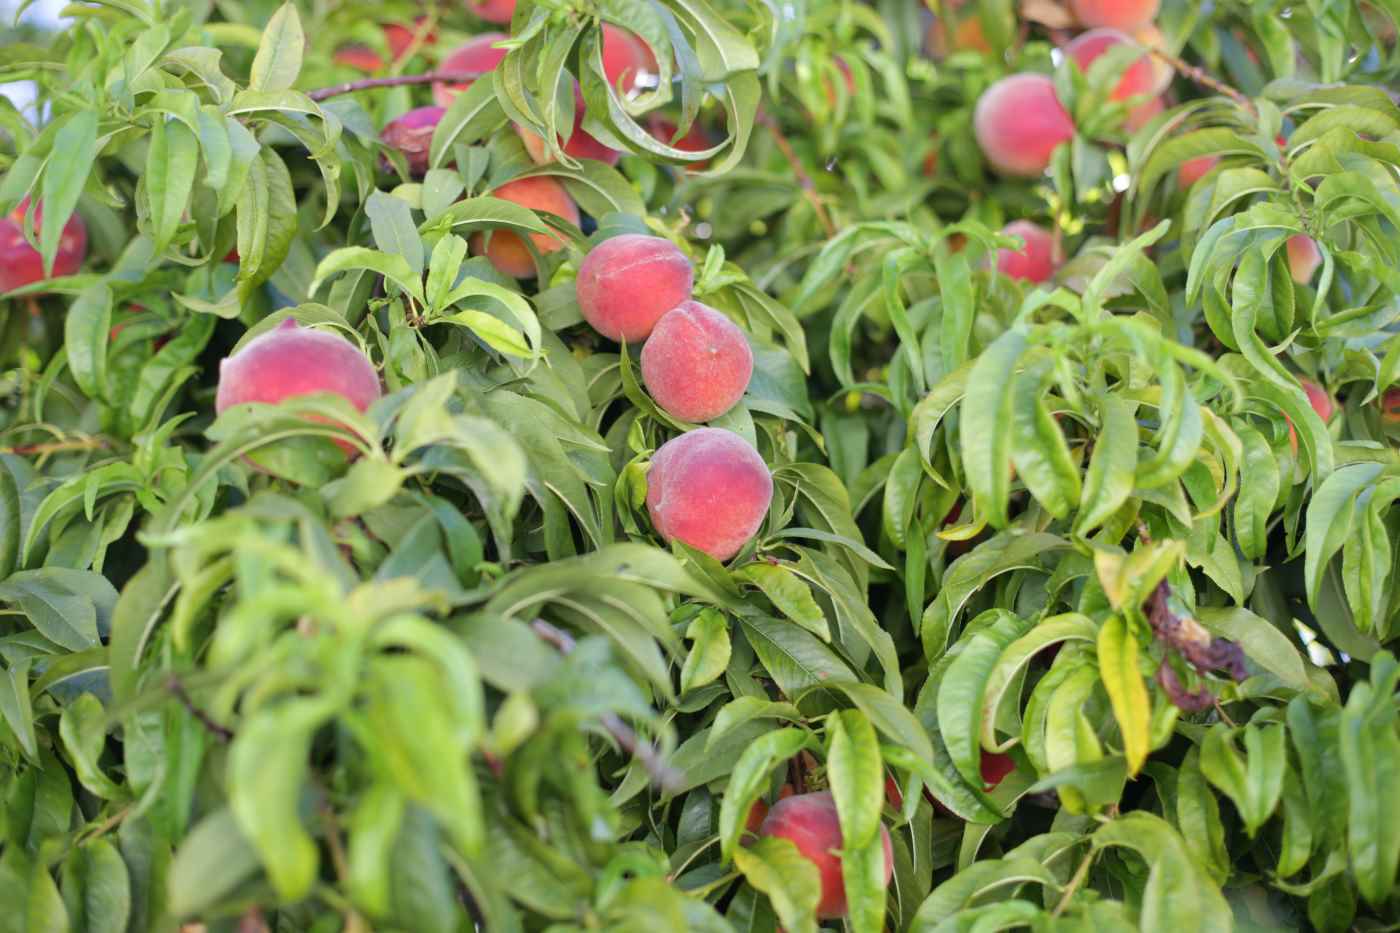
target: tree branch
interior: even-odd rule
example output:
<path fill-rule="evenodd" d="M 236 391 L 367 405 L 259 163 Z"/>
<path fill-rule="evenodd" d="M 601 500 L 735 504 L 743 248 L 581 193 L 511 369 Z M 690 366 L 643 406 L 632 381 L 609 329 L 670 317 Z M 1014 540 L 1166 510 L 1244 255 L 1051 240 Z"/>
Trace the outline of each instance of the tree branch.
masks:
<path fill-rule="evenodd" d="M 623 750 L 637 759 L 648 773 L 655 785 L 664 790 L 671 790 L 681 786 L 682 776 L 662 760 L 654 746 L 639 737 L 633 729 L 616 714 L 604 712 L 599 719 L 604 729 Z M 570 634 L 540 619 L 530 622 L 531 629 L 543 640 L 567 656 L 574 650 L 576 642 Z"/>
<path fill-rule="evenodd" d="M 355 92 L 380 88 L 428 84 L 461 84 L 470 82 L 489 74 L 489 71 L 452 71 L 450 72 L 429 72 L 423 74 L 361 79 L 314 90 L 308 93 L 308 97 L 314 101 L 322 101 L 332 97 Z"/>
<path fill-rule="evenodd" d="M 222 743 L 228 743 L 234 737 L 232 731 L 214 721 L 209 714 L 195 704 L 189 694 L 184 685 L 177 676 L 171 674 L 166 684 L 168 690 L 202 726 Z"/>
<path fill-rule="evenodd" d="M 837 231 L 815 187 L 815 183 L 805 168 L 776 120 L 761 107 L 757 112 L 756 120 L 770 130 L 779 149 L 792 169 L 805 198 L 809 202 L 828 237 L 834 237 Z"/>
<path fill-rule="evenodd" d="M 1199 85 L 1229 98 L 1250 113 L 1257 115 L 1257 110 L 1251 100 L 1239 90 L 1227 84 L 1201 68 L 1190 64 L 1182 59 L 1156 47 L 1149 47 L 1149 53 L 1172 67 L 1178 72 Z"/>

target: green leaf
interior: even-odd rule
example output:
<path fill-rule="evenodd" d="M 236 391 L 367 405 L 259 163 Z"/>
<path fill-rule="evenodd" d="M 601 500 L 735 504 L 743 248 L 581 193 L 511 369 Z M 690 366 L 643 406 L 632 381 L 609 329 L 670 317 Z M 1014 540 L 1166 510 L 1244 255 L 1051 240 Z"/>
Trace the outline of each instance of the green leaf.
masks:
<path fill-rule="evenodd" d="M 1135 417 L 1135 405 L 1116 396 L 1106 396 L 1101 403 L 1101 422 L 1085 477 L 1080 510 L 1075 517 L 1075 534 L 1087 535 L 1108 520 L 1128 499 L 1134 489 L 1138 444 L 1138 429 Z"/>
<path fill-rule="evenodd" d="M 143 179 L 152 228 L 153 251 L 158 255 L 163 254 L 170 244 L 186 212 L 194 182 L 199 155 L 199 144 L 193 132 L 179 119 L 166 120 L 159 113 L 152 129 Z"/>
<path fill-rule="evenodd" d="M 131 912 L 130 874 L 125 863 L 115 847 L 105 839 L 98 838 L 75 849 L 62 865 L 61 888 L 71 928 L 96 933 L 125 933 Z"/>
<path fill-rule="evenodd" d="M 1185 929 L 1226 933 L 1235 927 L 1229 906 L 1216 886 L 1203 876 L 1189 856 L 1179 835 L 1161 818 L 1143 811 L 1134 811 L 1105 824 L 1094 833 L 1092 840 L 1095 850 L 1110 846 L 1126 847 L 1136 852 L 1149 866 L 1146 883 L 1142 891 L 1138 921 L 1144 933 L 1169 933 Z"/>
<path fill-rule="evenodd" d="M 39 243 L 45 277 L 52 276 L 54 264 L 64 229 L 75 209 L 98 154 L 98 112 L 94 109 L 82 109 L 68 118 L 54 139 L 54 150 L 61 157 L 48 159 L 43 176 L 41 197 L 42 215 L 39 233 Z"/>
<path fill-rule="evenodd" d="M 264 29 L 250 70 L 249 89 L 265 91 L 278 91 L 292 88 L 301 70 L 303 53 L 306 42 L 299 16 L 294 4 L 286 3 L 276 11 Z"/>
<path fill-rule="evenodd" d="M 412 213 L 408 203 L 401 198 L 375 190 L 365 202 L 365 211 L 370 220 L 372 234 L 377 248 L 385 254 L 402 257 L 415 277 L 420 277 L 424 269 L 424 250 L 421 238 L 412 218 Z M 323 277 L 318 271 L 317 280 Z"/>
<path fill-rule="evenodd" d="M 723 674 L 729 663 L 731 655 L 731 647 L 727 620 L 717 609 L 705 608 L 687 627 L 686 638 L 692 642 L 692 647 L 684 663 L 680 677 L 680 691 L 682 695 L 713 681 Z"/>
<path fill-rule="evenodd" d="M 828 742 L 827 769 L 842 831 L 842 846 L 853 849 L 863 848 L 872 840 L 878 842 L 884 793 L 884 774 L 876 731 L 868 719 L 858 709 L 835 713 L 828 721 Z"/>
<path fill-rule="evenodd" d="M 1010 378 L 1027 346 L 1026 336 L 1018 330 L 1008 330 L 983 352 L 970 373 L 963 403 L 960 436 L 963 467 L 978 513 L 985 516 L 994 528 L 1006 527 L 1010 477 L 1014 379 Z"/>
<path fill-rule="evenodd" d="M 239 829 L 239 820 L 229 808 L 218 808 L 202 819 L 181 842 L 170 868 L 168 887 L 170 894 L 169 910 L 176 918 L 200 915 L 221 902 L 257 873 L 259 866 L 259 854 Z"/>
<path fill-rule="evenodd" d="M 830 630 L 825 616 L 813 597 L 806 583 L 786 565 L 755 562 L 746 565 L 734 573 L 735 577 L 756 585 L 783 615 L 825 641 L 831 641 Z"/>
<path fill-rule="evenodd" d="M 103 773 L 98 762 L 106 740 L 106 713 L 100 701 L 90 693 L 84 693 L 63 708 L 59 730 L 66 751 L 80 782 L 93 794 L 106 799 L 118 798 L 122 793 L 117 785 Z"/>
<path fill-rule="evenodd" d="M 260 711 L 241 723 L 229 752 L 228 765 L 229 804 L 239 826 L 256 849 L 275 889 L 284 899 L 297 900 L 307 895 L 315 883 L 319 860 L 317 847 L 301 822 L 299 814 L 301 793 L 308 770 L 311 738 L 332 712 L 324 699 L 297 699 L 285 701 Z"/>
<path fill-rule="evenodd" d="M 67 353 L 69 368 L 75 381 L 84 394 L 93 399 L 103 399 L 106 393 L 107 359 L 113 298 L 110 288 L 103 282 L 84 290 L 69 307 L 64 320 L 64 346 Z"/>
<path fill-rule="evenodd" d="M 1115 614 L 1102 625 L 1097 638 L 1097 653 L 1100 673 L 1123 737 L 1125 755 L 1130 776 L 1136 775 L 1145 762 L 1150 749 L 1150 699 L 1138 666 L 1139 646 L 1124 616 Z"/>
<path fill-rule="evenodd" d="M 809 746 L 812 738 L 803 729 L 785 728 L 769 732 L 747 746 L 733 767 L 721 804 L 719 819 L 719 835 L 722 859 L 726 861 L 736 857 L 748 815 L 754 803 L 761 794 L 772 770 Z"/>
<path fill-rule="evenodd" d="M 803 855 L 789 839 L 777 837 L 766 837 L 757 841 L 753 846 L 736 850 L 734 856 L 737 868 L 754 888 L 767 895 L 783 926 L 791 933 L 816 933 L 815 910 L 822 896 L 822 882 L 817 867 Z"/>
<path fill-rule="evenodd" d="M 1400 805 L 1400 716 L 1394 702 L 1400 668 L 1389 653 L 1377 655 L 1372 664 L 1372 684 L 1357 684 L 1348 698 L 1338 726 L 1339 750 L 1348 791 L 1347 847 L 1352 870 L 1361 896 L 1375 907 L 1393 895 L 1397 870 L 1400 866 L 1400 828 L 1393 817 Z"/>

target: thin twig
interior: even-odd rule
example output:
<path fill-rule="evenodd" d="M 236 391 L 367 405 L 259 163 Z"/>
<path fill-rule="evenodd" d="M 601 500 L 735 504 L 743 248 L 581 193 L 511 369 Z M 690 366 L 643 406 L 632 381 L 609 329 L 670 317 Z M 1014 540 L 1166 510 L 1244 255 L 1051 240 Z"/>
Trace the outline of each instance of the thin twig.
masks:
<path fill-rule="evenodd" d="M 0 453 L 27 456 L 42 456 L 46 454 L 72 451 L 105 449 L 108 445 L 103 438 L 87 438 L 86 439 L 17 446 L 0 448 Z"/>
<path fill-rule="evenodd" d="M 220 742 L 227 743 L 233 738 L 233 731 L 219 724 L 212 719 L 209 714 L 197 706 L 189 695 L 183 683 L 173 674 L 167 681 L 167 688 L 181 703 L 192 716 L 209 732 L 217 738 Z"/>
<path fill-rule="evenodd" d="M 1191 65 L 1182 59 L 1156 47 L 1149 47 L 1149 53 L 1172 67 L 1178 72 L 1194 82 L 1217 93 L 1228 97 L 1252 114 L 1257 115 L 1257 110 L 1251 100 L 1239 90 L 1229 85 L 1197 66 Z"/>
<path fill-rule="evenodd" d="M 489 74 L 489 71 L 449 71 L 387 77 L 361 79 L 310 91 L 308 97 L 314 101 L 322 101 L 332 97 L 354 92 L 379 88 L 442 83 L 461 84 L 470 82 Z"/>
<path fill-rule="evenodd" d="M 815 183 L 803 165 L 789 141 L 777 122 L 767 111 L 760 108 L 755 119 L 770 130 L 779 149 L 792 169 L 804 196 L 811 206 L 829 238 L 836 235 L 836 229 L 815 187 Z"/>
<path fill-rule="evenodd" d="M 1056 918 L 1063 914 L 1077 890 L 1081 887 L 1087 875 L 1095 853 L 1095 847 L 1091 846 L 1064 890 L 1063 895 L 1051 914 L 1052 918 Z"/>
<path fill-rule="evenodd" d="M 655 785 L 664 790 L 674 790 L 682 785 L 682 775 L 663 761 L 654 746 L 639 737 L 633 729 L 616 714 L 606 712 L 599 718 L 603 728 L 622 749 L 641 763 Z M 575 640 L 566 632 L 540 619 L 530 622 L 532 630 L 543 640 L 567 656 L 575 649 Z"/>

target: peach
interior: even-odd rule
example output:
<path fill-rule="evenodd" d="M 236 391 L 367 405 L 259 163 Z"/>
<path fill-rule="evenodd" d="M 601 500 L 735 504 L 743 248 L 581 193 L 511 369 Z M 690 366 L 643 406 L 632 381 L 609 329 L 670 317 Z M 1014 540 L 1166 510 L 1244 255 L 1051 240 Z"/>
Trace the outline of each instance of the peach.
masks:
<path fill-rule="evenodd" d="M 925 36 L 926 52 L 934 59 L 941 59 L 953 53 L 963 51 L 974 51 L 985 55 L 993 53 L 992 47 L 987 38 L 979 17 L 974 13 L 955 17 L 951 44 L 948 40 L 946 26 L 942 19 L 934 18 L 927 29 Z"/>
<path fill-rule="evenodd" d="M 491 71 L 506 57 L 507 50 L 495 48 L 493 44 L 509 37 L 502 32 L 488 32 L 477 36 L 449 54 L 440 61 L 437 71 L 485 74 Z M 466 90 L 475 81 L 469 80 L 459 84 L 433 84 L 433 101 L 441 107 L 447 107 L 456 95 Z"/>
<path fill-rule="evenodd" d="M 30 201 L 26 197 L 8 217 L 0 220 L 0 292 L 7 292 L 46 279 L 41 254 L 25 237 L 25 220 Z M 66 223 L 61 233 L 52 271 L 54 277 L 68 276 L 78 272 L 86 255 L 87 231 L 85 223 L 75 212 Z M 42 205 L 34 210 L 34 222 L 36 234 L 42 222 Z"/>
<path fill-rule="evenodd" d="M 843 842 L 836 805 L 830 792 L 823 791 L 794 796 L 780 801 L 773 806 L 759 831 L 762 836 L 789 839 L 803 856 L 817 867 L 820 873 L 822 894 L 816 912 L 819 919 L 836 919 L 848 913 L 840 853 Z M 893 856 L 891 839 L 887 828 L 881 824 L 880 834 L 885 857 L 884 883 L 888 885 L 893 873 Z"/>
<path fill-rule="evenodd" d="M 582 125 L 585 115 L 585 105 L 580 88 L 575 81 L 574 91 L 575 101 L 573 129 L 568 141 L 562 147 L 566 154 L 579 159 L 593 159 L 615 166 L 622 154 L 606 146 L 582 129 Z M 532 160 L 537 164 L 544 164 L 549 161 L 542 137 L 530 130 L 517 125 L 516 130 Z"/>
<path fill-rule="evenodd" d="M 984 789 L 988 792 L 992 790 L 1009 774 L 1015 770 L 1015 763 L 1012 758 L 1004 754 L 987 752 L 982 750 L 979 766 L 980 773 L 985 785 Z"/>
<path fill-rule="evenodd" d="M 358 44 L 352 44 L 338 48 L 333 55 L 333 61 L 338 64 L 368 73 L 376 72 L 384 67 L 383 59 L 373 50 L 366 46 Z"/>
<path fill-rule="evenodd" d="M 516 0 L 467 0 L 466 7 L 472 14 L 485 21 L 498 24 L 505 24 L 511 22 L 516 4 Z"/>
<path fill-rule="evenodd" d="M 1161 0 L 1070 0 L 1069 6 L 1076 19 L 1085 27 L 1108 27 L 1130 31 L 1148 24 L 1156 17 Z"/>
<path fill-rule="evenodd" d="M 756 449 L 737 434 L 719 428 L 700 428 L 681 435 L 662 445 L 654 454 L 648 474 L 646 504 L 653 526 L 666 541 L 677 540 L 722 561 L 732 558 L 758 532 L 771 502 L 773 487 L 771 473 Z"/>
<path fill-rule="evenodd" d="M 747 389 L 753 370 L 753 355 L 743 331 L 723 314 L 697 301 L 689 300 L 662 315 L 639 355 L 643 382 L 659 406 L 671 416 L 685 421 L 702 422 L 719 417 L 735 405 Z"/>
<path fill-rule="evenodd" d="M 691 262 L 676 245 L 662 238 L 636 234 L 626 234 L 607 239 L 593 248 L 581 262 L 576 282 L 576 293 L 582 316 L 597 332 L 614 341 L 636 343 L 647 339 L 662 315 L 690 299 L 694 281 L 694 271 Z"/>
<path fill-rule="evenodd" d="M 324 392 L 340 396 L 362 412 L 381 396 L 381 387 L 374 365 L 354 344 L 328 332 L 301 327 L 294 319 L 288 318 L 276 327 L 251 340 L 237 353 L 221 362 L 215 407 L 218 414 L 233 406 L 248 403 L 275 404 L 289 398 Z M 353 449 L 347 444 L 337 441 L 348 454 Z"/>
<path fill-rule="evenodd" d="M 1382 397 L 1380 404 L 1382 419 L 1389 424 L 1400 423 L 1400 387 L 1393 387 L 1386 390 Z"/>
<path fill-rule="evenodd" d="M 1044 172 L 1056 147 L 1073 138 L 1073 123 L 1056 96 L 1052 79 L 1039 73 L 1019 73 L 999 80 L 986 89 L 978 100 L 974 113 L 974 132 L 979 145 L 991 166 L 1000 173 L 1011 176 L 1034 177 Z"/>
<path fill-rule="evenodd" d="M 1169 51 L 1165 35 L 1154 25 L 1150 23 L 1132 31 L 1132 38 L 1146 49 L 1157 49 L 1165 52 Z M 1150 93 L 1159 94 L 1168 88 L 1175 75 L 1173 67 L 1165 61 L 1154 56 L 1150 56 L 1154 77 Z"/>
<path fill-rule="evenodd" d="M 549 175 L 516 179 L 506 183 L 491 192 L 492 196 L 535 210 L 540 210 L 555 214 L 578 226 L 580 219 L 578 208 L 561 183 Z M 503 230 L 494 230 L 488 244 L 482 233 L 473 234 L 470 242 L 473 253 L 479 255 L 484 254 L 499 272 L 517 278 L 533 277 L 536 271 L 533 257 L 518 234 Z M 564 243 L 553 234 L 530 233 L 530 239 L 540 254 L 549 254 L 562 248 Z"/>
<path fill-rule="evenodd" d="M 385 39 L 392 58 L 395 62 L 401 58 L 413 44 L 414 39 L 427 17 L 417 17 L 411 27 L 396 23 L 386 24 L 383 28 Z M 423 37 L 420 46 L 436 44 L 437 35 L 435 30 L 430 30 Z"/>
<path fill-rule="evenodd" d="M 1289 265 L 1293 279 L 1300 284 L 1308 283 L 1322 263 L 1322 255 L 1316 243 L 1304 234 L 1296 234 L 1288 238 L 1286 248 Z"/>
<path fill-rule="evenodd" d="M 1046 282 L 1054 273 L 1060 262 L 1058 245 L 1053 234 L 1035 223 L 1025 220 L 1019 220 L 1006 225 L 1000 232 L 1022 238 L 1025 244 L 1019 252 L 1004 248 L 997 251 L 996 265 L 999 272 L 1012 278 L 1038 283 Z"/>
<path fill-rule="evenodd" d="M 693 123 L 687 133 L 679 139 L 674 138 L 679 126 L 665 117 L 655 116 L 649 121 L 648 131 L 655 139 L 674 148 L 688 152 L 698 152 L 711 148 L 712 143 L 698 123 Z M 709 164 L 709 160 L 702 160 L 697 162 L 687 163 L 684 170 L 695 172 L 703 171 Z"/>
<path fill-rule="evenodd" d="M 1220 155 L 1202 155 L 1182 162 L 1177 173 L 1179 187 L 1183 189 L 1189 188 L 1197 181 L 1211 171 L 1220 161 Z"/>
<path fill-rule="evenodd" d="M 1098 28 L 1082 33 L 1062 48 L 1065 55 L 1074 60 L 1081 70 L 1087 73 L 1092 63 L 1115 46 L 1140 47 L 1133 38 L 1116 29 Z M 1145 54 L 1124 68 L 1109 98 L 1115 101 L 1125 101 L 1151 94 L 1157 78 L 1149 55 Z M 1136 106 L 1130 114 L 1128 122 L 1130 129 L 1147 121 L 1156 111 L 1151 109 L 1154 102 L 1150 100 Z"/>
<path fill-rule="evenodd" d="M 768 804 L 760 798 L 754 802 L 750 809 L 745 821 L 745 827 L 748 832 L 757 833 L 769 811 Z"/>
<path fill-rule="evenodd" d="M 644 88 L 655 80 L 658 69 L 656 60 L 647 44 L 630 31 L 605 23 L 602 27 L 602 49 L 603 69 L 609 84 L 616 88 L 620 88 L 623 95 L 627 95 L 640 85 Z"/>
<path fill-rule="evenodd" d="M 1327 391 L 1317 383 L 1308 379 L 1300 379 L 1300 384 L 1308 399 L 1311 406 L 1324 423 L 1330 422 L 1337 409 L 1336 403 Z M 1289 434 L 1290 447 L 1295 457 L 1298 450 L 1298 442 L 1295 428 L 1291 420 L 1285 416 L 1285 420 Z M 1389 400 L 1389 392 L 1385 398 Z"/>
<path fill-rule="evenodd" d="M 438 106 L 427 106 L 410 110 L 391 121 L 381 131 L 380 138 L 385 144 L 402 152 L 406 159 L 412 176 L 421 178 L 428 169 L 430 146 L 435 129 L 445 113 L 445 108 Z"/>

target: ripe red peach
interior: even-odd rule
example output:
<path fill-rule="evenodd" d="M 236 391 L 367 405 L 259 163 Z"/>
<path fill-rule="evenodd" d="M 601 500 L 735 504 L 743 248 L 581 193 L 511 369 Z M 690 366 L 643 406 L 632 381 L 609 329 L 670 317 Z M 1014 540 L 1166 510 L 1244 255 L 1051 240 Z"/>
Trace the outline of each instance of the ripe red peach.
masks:
<path fill-rule="evenodd" d="M 1064 47 L 1063 52 L 1076 62 L 1081 71 L 1087 73 L 1092 63 L 1111 49 L 1120 46 L 1139 47 L 1138 43 L 1131 37 L 1116 29 L 1098 28 L 1082 33 Z M 1150 55 L 1143 54 L 1124 69 L 1109 99 L 1116 101 L 1126 101 L 1152 93 L 1157 78 Z M 1152 109 L 1153 100 L 1149 100 L 1134 108 L 1128 119 L 1129 128 L 1134 129 L 1156 113 Z"/>
<path fill-rule="evenodd" d="M 835 919 L 847 914 L 847 901 L 839 851 L 844 844 L 835 802 L 830 792 L 823 791 L 794 796 L 775 804 L 760 828 L 760 836 L 789 839 L 801 854 L 819 869 L 822 895 L 816 910 L 818 919 Z M 885 859 L 884 884 L 888 885 L 893 873 L 893 851 L 888 829 L 881 824 L 880 833 Z"/>
<path fill-rule="evenodd" d="M 1013 176 L 1034 177 L 1044 172 L 1056 147 L 1072 139 L 1074 132 L 1072 121 L 1058 100 L 1052 80 L 1046 75 L 1035 73 L 1019 73 L 999 80 L 984 91 L 974 110 L 974 132 L 979 145 L 991 166 L 1000 173 Z"/>
<path fill-rule="evenodd" d="M 998 250 L 996 262 L 998 271 L 1012 278 L 1038 283 L 1046 282 L 1054 273 L 1060 262 L 1058 245 L 1054 236 L 1051 232 L 1028 220 L 1019 220 L 1006 225 L 1001 232 L 1022 238 L 1025 245 L 1018 251 L 1003 248 Z"/>
<path fill-rule="evenodd" d="M 1178 184 L 1181 189 L 1187 189 L 1213 169 L 1220 161 L 1220 155 L 1203 155 L 1184 161 L 1177 169 Z"/>
<path fill-rule="evenodd" d="M 627 234 L 607 239 L 593 248 L 581 262 L 576 282 L 576 293 L 582 316 L 597 332 L 614 341 L 637 343 L 647 338 L 662 315 L 690 299 L 694 281 L 694 271 L 691 262 L 677 246 L 662 238 L 636 234 Z"/>
<path fill-rule="evenodd" d="M 751 833 L 757 833 L 769 811 L 768 804 L 760 798 L 754 802 L 750 809 L 745 821 L 745 829 Z"/>
<path fill-rule="evenodd" d="M 693 123 L 687 133 L 679 139 L 674 138 L 678 128 L 676 124 L 664 117 L 656 116 L 649 121 L 648 131 L 655 139 L 674 148 L 688 152 L 698 152 L 711 148 L 712 143 L 698 123 Z M 709 159 L 685 164 L 684 171 L 697 172 L 702 171 L 708 167 Z"/>
<path fill-rule="evenodd" d="M 505 24 L 511 22 L 516 4 L 516 0 L 467 0 L 467 10 L 484 21 L 500 24 Z"/>
<path fill-rule="evenodd" d="M 659 69 L 656 60 L 647 44 L 630 31 L 605 23 L 602 27 L 602 48 L 603 70 L 611 87 L 620 88 L 623 95 L 627 95 L 640 85 L 644 87 L 653 80 Z"/>
<path fill-rule="evenodd" d="M 509 38 L 505 33 L 489 32 L 477 36 L 442 59 L 437 70 L 443 72 L 476 72 L 482 74 L 492 71 L 506 57 L 506 50 L 495 48 L 494 43 Z M 468 89 L 475 80 L 469 80 L 459 84 L 433 84 L 433 101 L 441 107 L 447 107 L 456 95 Z"/>
<path fill-rule="evenodd" d="M 7 292 L 46 279 L 40 252 L 25 238 L 24 228 L 29 199 L 25 198 L 7 218 L 0 219 L 0 292 Z M 61 233 L 52 271 L 54 277 L 68 276 L 78 272 L 86 255 L 87 233 L 85 222 L 75 212 L 66 223 Z M 34 210 L 35 232 L 40 228 L 42 221 L 42 205 Z"/>
<path fill-rule="evenodd" d="M 716 418 L 728 411 L 740 400 L 747 388 L 753 371 L 753 355 L 743 331 L 723 314 L 697 301 L 689 300 L 662 315 L 644 346 L 640 358 L 640 367 L 644 383 L 657 404 L 671 416 L 685 421 L 702 422 Z"/>
<path fill-rule="evenodd" d="M 1287 256 L 1292 277 L 1297 283 L 1304 284 L 1309 282 L 1322 263 L 1322 255 L 1315 241 L 1303 234 L 1297 234 L 1289 237 L 1286 244 Z"/>
<path fill-rule="evenodd" d="M 771 473 L 756 449 L 737 434 L 719 428 L 700 428 L 681 435 L 662 445 L 654 454 L 648 474 L 646 504 L 653 526 L 666 541 L 677 540 L 722 561 L 732 558 L 758 532 L 771 502 L 773 486 Z"/>
<path fill-rule="evenodd" d="M 537 176 L 517 179 L 506 183 L 491 192 L 491 196 L 512 202 L 530 209 L 544 211 L 557 215 L 577 226 L 580 220 L 578 208 L 561 183 L 549 176 Z M 499 272 L 516 278 L 532 278 L 536 272 L 534 260 L 525 244 L 516 233 L 503 230 L 494 230 L 487 244 L 482 233 L 473 234 L 470 243 L 473 254 L 478 255 L 484 254 Z M 548 254 L 561 249 L 564 244 L 554 234 L 530 233 L 530 239 L 540 254 Z"/>
<path fill-rule="evenodd" d="M 1108 27 L 1129 31 L 1148 24 L 1156 17 L 1161 0 L 1070 0 L 1069 6 L 1076 19 L 1085 27 Z"/>
<path fill-rule="evenodd" d="M 388 123 L 381 132 L 380 137 L 385 144 L 402 152 L 407 161 L 412 177 L 422 177 L 428 168 L 431 141 L 437 126 L 445 113 L 445 108 L 438 106 L 427 106 L 410 110 Z"/>
<path fill-rule="evenodd" d="M 367 46 L 358 44 L 350 44 L 336 50 L 333 56 L 333 61 L 338 64 L 368 73 L 376 72 L 384 67 L 383 59 L 372 49 Z"/>
<path fill-rule="evenodd" d="M 250 341 L 237 353 L 221 362 L 215 407 L 218 414 L 232 406 L 249 403 L 275 404 L 289 398 L 318 393 L 332 393 L 345 399 L 362 412 L 382 395 L 379 379 L 372 363 L 354 344 L 329 332 L 302 327 L 289 317 L 276 327 Z M 337 441 L 348 454 L 353 450 L 348 444 Z"/>
<path fill-rule="evenodd" d="M 999 785 L 1006 776 L 1015 770 L 1015 762 L 1009 755 L 989 752 L 982 750 L 979 765 L 980 775 L 984 782 L 984 790 L 989 792 Z"/>
<path fill-rule="evenodd" d="M 580 88 L 575 81 L 574 92 L 575 100 L 573 130 L 563 149 L 566 154 L 579 159 L 593 159 L 613 166 L 620 160 L 621 153 L 606 146 L 581 128 L 585 115 L 585 105 Z M 517 125 L 516 130 L 532 160 L 537 164 L 544 164 L 549 161 L 542 137 L 528 129 Z"/>
<path fill-rule="evenodd" d="M 1324 423 L 1329 422 L 1337 410 L 1336 403 L 1327 391 L 1320 384 L 1308 379 L 1300 379 L 1300 383 L 1308 399 L 1311 406 Z M 1298 442 L 1295 428 L 1291 420 L 1285 416 L 1285 420 L 1289 434 L 1289 441 L 1292 452 L 1296 456 L 1298 449 Z"/>
<path fill-rule="evenodd" d="M 1170 51 L 1165 36 L 1154 24 L 1149 23 L 1132 31 L 1132 38 L 1146 49 L 1156 49 L 1166 52 Z M 1165 61 L 1155 56 L 1151 56 L 1154 77 L 1151 92 L 1158 95 L 1167 89 L 1176 74 L 1173 67 Z"/>
<path fill-rule="evenodd" d="M 393 60 L 397 61 L 409 50 L 426 17 L 418 17 L 411 26 L 394 23 L 387 24 L 383 27 L 383 31 L 387 45 Z M 429 30 L 423 37 L 420 45 L 431 45 L 436 44 L 437 34 L 435 30 Z"/>
<path fill-rule="evenodd" d="M 1393 425 L 1400 422 L 1400 386 L 1387 389 L 1383 395 L 1380 404 L 1382 420 L 1389 424 Z"/>

